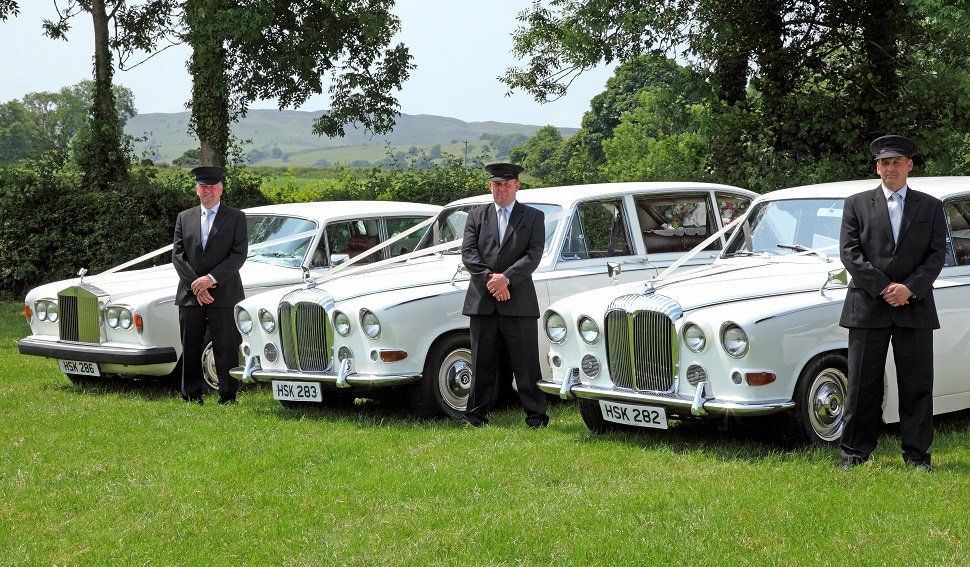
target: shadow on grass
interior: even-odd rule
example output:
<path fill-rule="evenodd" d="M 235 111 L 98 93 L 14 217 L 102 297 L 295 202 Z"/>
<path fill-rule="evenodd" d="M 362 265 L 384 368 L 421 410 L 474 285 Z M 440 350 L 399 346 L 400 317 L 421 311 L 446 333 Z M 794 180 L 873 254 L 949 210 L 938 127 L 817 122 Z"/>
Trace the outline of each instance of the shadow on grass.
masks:
<path fill-rule="evenodd" d="M 140 379 L 117 379 L 108 378 L 83 384 L 75 384 L 66 380 L 46 384 L 42 386 L 43 390 L 59 392 L 72 395 L 99 396 L 110 395 L 114 396 L 121 395 L 127 397 L 151 400 L 169 399 L 179 395 L 178 389 L 171 383 L 162 380 Z"/>

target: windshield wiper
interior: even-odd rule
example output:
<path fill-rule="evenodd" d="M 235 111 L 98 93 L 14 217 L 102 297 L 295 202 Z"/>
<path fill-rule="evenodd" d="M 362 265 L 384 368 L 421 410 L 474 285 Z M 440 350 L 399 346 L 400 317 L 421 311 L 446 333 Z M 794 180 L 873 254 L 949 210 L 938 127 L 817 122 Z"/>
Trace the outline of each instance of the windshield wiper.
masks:
<path fill-rule="evenodd" d="M 724 254 L 725 257 L 729 257 L 742 256 L 744 257 L 757 255 L 761 255 L 767 253 L 764 251 L 737 250 L 739 251 Z"/>
<path fill-rule="evenodd" d="M 805 246 L 800 244 L 780 244 L 775 245 L 780 248 L 793 250 L 799 252 L 808 252 L 812 254 L 816 255 L 820 257 L 827 258 L 827 255 Z"/>

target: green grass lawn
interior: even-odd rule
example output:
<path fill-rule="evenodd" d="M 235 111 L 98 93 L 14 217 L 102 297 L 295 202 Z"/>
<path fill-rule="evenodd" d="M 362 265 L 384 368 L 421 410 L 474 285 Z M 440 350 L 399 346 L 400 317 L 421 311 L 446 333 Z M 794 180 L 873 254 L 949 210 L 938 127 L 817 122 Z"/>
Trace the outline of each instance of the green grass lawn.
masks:
<path fill-rule="evenodd" d="M 836 450 L 788 450 L 761 427 L 719 431 L 715 426 L 691 425 L 664 432 L 596 437 L 586 431 L 573 405 L 556 404 L 548 430 L 528 431 L 517 410 L 498 412 L 487 429 L 465 429 L 453 421 L 414 421 L 399 409 L 370 404 L 331 407 L 319 412 L 285 412 L 265 389 L 245 391 L 235 407 L 185 405 L 171 392 L 151 385 L 80 389 L 68 383 L 51 360 L 19 356 L 15 341 L 28 332 L 16 304 L 0 304 L 0 564 L 313 565 L 340 564 L 378 565 L 649 564 L 965 564 L 970 551 L 970 414 L 938 419 L 932 475 L 903 467 L 894 428 L 888 428 L 872 463 L 851 471 L 838 470 Z"/>

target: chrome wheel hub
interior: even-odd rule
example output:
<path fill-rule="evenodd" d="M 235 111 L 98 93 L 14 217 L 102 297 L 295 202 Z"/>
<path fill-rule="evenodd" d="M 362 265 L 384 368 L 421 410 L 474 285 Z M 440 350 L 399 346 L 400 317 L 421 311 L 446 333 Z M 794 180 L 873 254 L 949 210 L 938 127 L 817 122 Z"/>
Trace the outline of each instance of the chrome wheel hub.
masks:
<path fill-rule="evenodd" d="M 467 406 L 467 402 L 471 387 L 472 376 L 471 353 L 469 349 L 456 349 L 448 354 L 442 363 L 438 375 L 438 384 L 440 393 L 443 400 L 448 406 L 457 411 L 464 411 Z"/>
<path fill-rule="evenodd" d="M 841 436 L 844 425 L 847 382 L 845 374 L 840 369 L 828 368 L 819 373 L 813 381 L 808 395 L 812 405 L 809 416 L 812 428 L 819 437 L 826 441 L 834 441 Z"/>
<path fill-rule="evenodd" d="M 216 367 L 213 343 L 209 342 L 205 346 L 202 357 L 203 380 L 212 390 L 218 390 L 219 386 L 219 380 Z"/>

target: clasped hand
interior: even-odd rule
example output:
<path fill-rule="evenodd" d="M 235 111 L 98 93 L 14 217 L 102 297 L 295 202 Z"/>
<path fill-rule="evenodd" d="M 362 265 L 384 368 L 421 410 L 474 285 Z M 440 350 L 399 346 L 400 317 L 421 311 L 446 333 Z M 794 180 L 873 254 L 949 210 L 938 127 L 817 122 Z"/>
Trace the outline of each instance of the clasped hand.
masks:
<path fill-rule="evenodd" d="M 488 280 L 486 283 L 486 287 L 497 301 L 507 301 L 510 297 L 510 292 L 508 288 L 509 282 L 507 277 L 502 274 L 493 273 L 488 276 Z"/>
<path fill-rule="evenodd" d="M 194 294 L 195 294 L 200 305 L 207 305 L 212 303 L 214 299 L 209 291 L 210 288 L 214 286 L 213 280 L 207 275 L 198 278 L 192 282 L 191 287 Z"/>
<path fill-rule="evenodd" d="M 903 306 L 908 304 L 912 293 L 904 284 L 896 283 L 891 283 L 883 293 L 882 297 L 890 306 L 897 307 Z"/>

